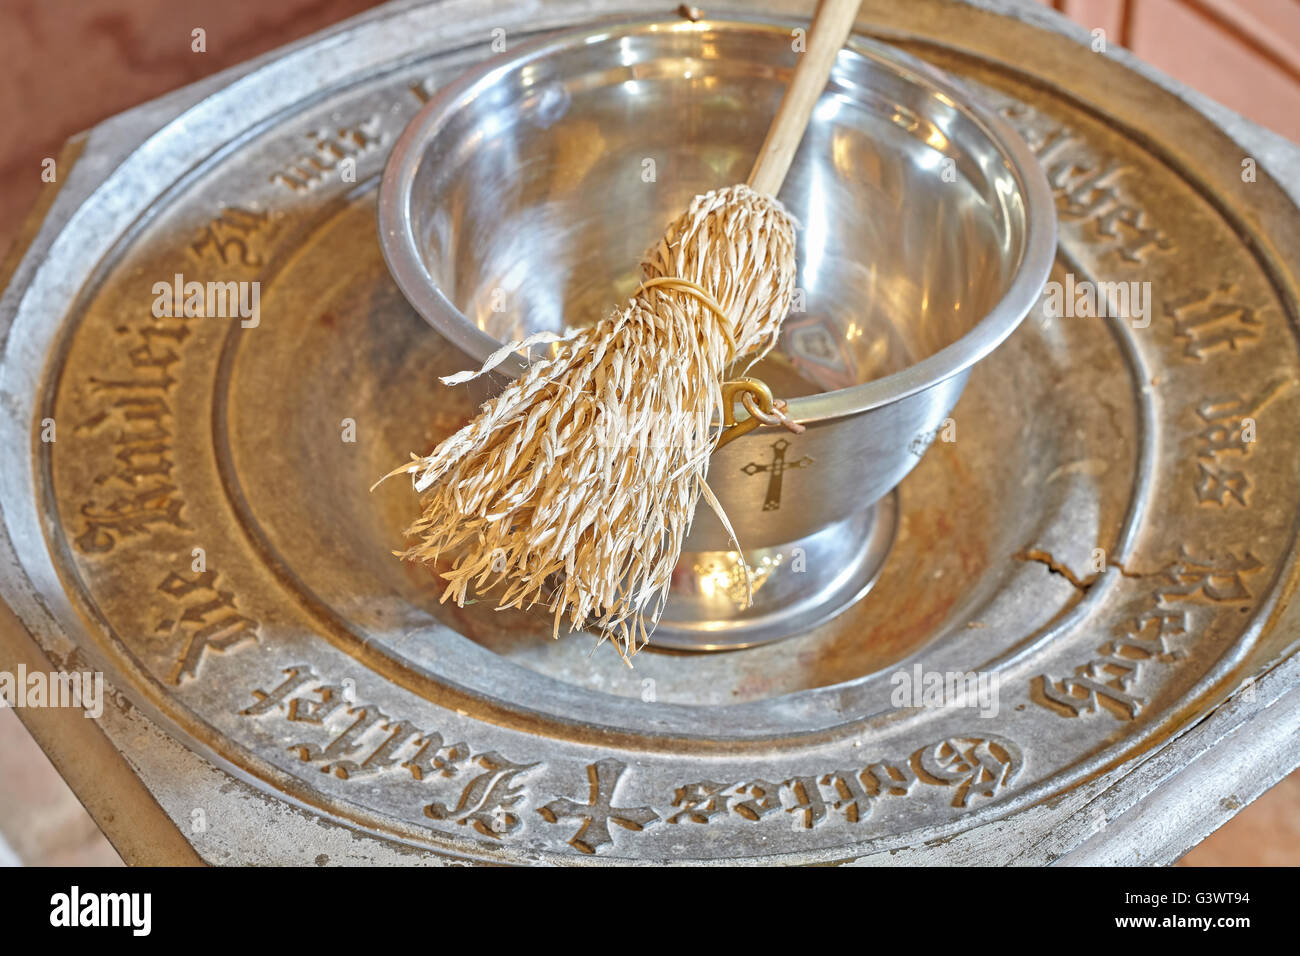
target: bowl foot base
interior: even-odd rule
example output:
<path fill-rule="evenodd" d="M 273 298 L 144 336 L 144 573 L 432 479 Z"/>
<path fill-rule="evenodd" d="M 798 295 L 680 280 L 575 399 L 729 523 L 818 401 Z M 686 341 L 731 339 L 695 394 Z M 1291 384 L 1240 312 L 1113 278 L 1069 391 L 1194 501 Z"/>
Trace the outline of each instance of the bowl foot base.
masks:
<path fill-rule="evenodd" d="M 753 603 L 745 608 L 745 577 L 737 551 L 684 551 L 674 572 L 668 602 L 648 649 L 699 651 L 733 650 L 775 642 L 811 630 L 852 606 L 873 587 L 896 535 L 898 515 L 897 489 L 877 503 L 801 539 L 776 546 L 746 550 L 744 554 L 753 579 Z"/>

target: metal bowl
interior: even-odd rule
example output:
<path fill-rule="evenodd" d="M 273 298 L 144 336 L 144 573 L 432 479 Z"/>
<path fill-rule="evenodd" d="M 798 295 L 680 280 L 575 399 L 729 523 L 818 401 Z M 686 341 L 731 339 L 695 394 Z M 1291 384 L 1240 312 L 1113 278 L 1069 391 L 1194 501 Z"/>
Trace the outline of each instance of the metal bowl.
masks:
<path fill-rule="evenodd" d="M 702 510 L 687 543 L 656 644 L 699 649 L 751 646 L 811 627 L 846 607 L 868 590 L 889 548 L 896 508 L 890 494 L 942 429 L 974 366 L 1011 333 L 1036 301 L 1051 267 L 1057 234 L 1052 193 L 1029 149 L 1005 123 L 937 70 L 883 44 L 854 36 L 840 55 L 779 197 L 799 220 L 799 293 L 778 348 L 753 370 L 808 428 L 799 436 L 760 427 L 714 453 L 709 478 L 759 579 L 754 604 L 744 608 L 736 587 L 740 563 L 717 519 Z M 642 253 L 696 194 L 745 179 L 797 60 L 790 23 L 656 21 L 589 27 L 530 43 L 468 72 L 427 104 L 396 143 L 382 179 L 378 212 L 382 249 L 397 283 L 423 317 L 478 364 L 509 339 L 592 321 L 633 293 Z M 518 375 L 523 358 L 502 369 Z"/>

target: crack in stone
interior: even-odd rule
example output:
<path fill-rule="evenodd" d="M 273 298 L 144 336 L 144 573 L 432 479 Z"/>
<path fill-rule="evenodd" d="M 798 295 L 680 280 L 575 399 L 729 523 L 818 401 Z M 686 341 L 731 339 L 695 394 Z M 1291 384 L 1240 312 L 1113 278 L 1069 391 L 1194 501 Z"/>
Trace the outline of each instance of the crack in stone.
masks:
<path fill-rule="evenodd" d="M 1052 573 L 1064 578 L 1076 589 L 1085 593 L 1104 575 L 1105 570 L 1093 574 L 1081 579 L 1066 565 L 1055 558 L 1050 552 L 1036 548 L 1027 548 L 1014 555 L 1017 560 L 1042 564 Z M 1149 572 L 1140 572 L 1130 571 L 1118 562 L 1106 561 L 1106 569 L 1113 568 L 1117 569 L 1121 576 L 1129 578 L 1141 578 L 1149 576 Z"/>

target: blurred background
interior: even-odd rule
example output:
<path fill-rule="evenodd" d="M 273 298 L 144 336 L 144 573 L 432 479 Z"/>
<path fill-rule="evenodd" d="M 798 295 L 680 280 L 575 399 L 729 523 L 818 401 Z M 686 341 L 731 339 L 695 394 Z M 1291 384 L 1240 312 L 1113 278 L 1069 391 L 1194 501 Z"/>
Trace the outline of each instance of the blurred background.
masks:
<path fill-rule="evenodd" d="M 41 159 L 58 155 L 61 145 L 72 135 L 130 107 L 271 50 L 376 5 L 371 0 L 0 0 L 0 57 L 7 79 L 0 86 L 0 124 L 10 133 L 0 141 L 0 260 L 6 254 L 28 211 L 41 195 Z M 1123 45 L 1157 68 L 1293 141 L 1300 142 L 1300 0 L 1040 0 L 1089 29 L 1104 29 L 1107 44 Z M 121 865 L 121 861 L 10 708 L 0 708 L 0 865 Z M 1300 771 L 1290 775 L 1184 858 L 1182 865 L 1300 865 Z M 190 32 L 198 26 L 207 30 L 207 52 L 190 51 Z"/>

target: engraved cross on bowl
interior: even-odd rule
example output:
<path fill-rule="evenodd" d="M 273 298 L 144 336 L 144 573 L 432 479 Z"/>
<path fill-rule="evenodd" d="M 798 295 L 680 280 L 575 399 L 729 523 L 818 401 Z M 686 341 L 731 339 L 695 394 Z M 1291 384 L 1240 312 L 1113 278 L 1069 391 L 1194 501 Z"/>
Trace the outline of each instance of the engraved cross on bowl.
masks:
<path fill-rule="evenodd" d="M 785 455 L 790 443 L 786 438 L 780 438 L 772 443 L 773 457 L 771 463 L 765 464 L 750 461 L 739 470 L 751 476 L 765 472 L 769 474 L 767 493 L 762 507 L 762 511 L 774 511 L 780 508 L 784 470 L 804 468 L 813 463 L 814 459 L 806 455 L 796 460 L 787 461 Z"/>

